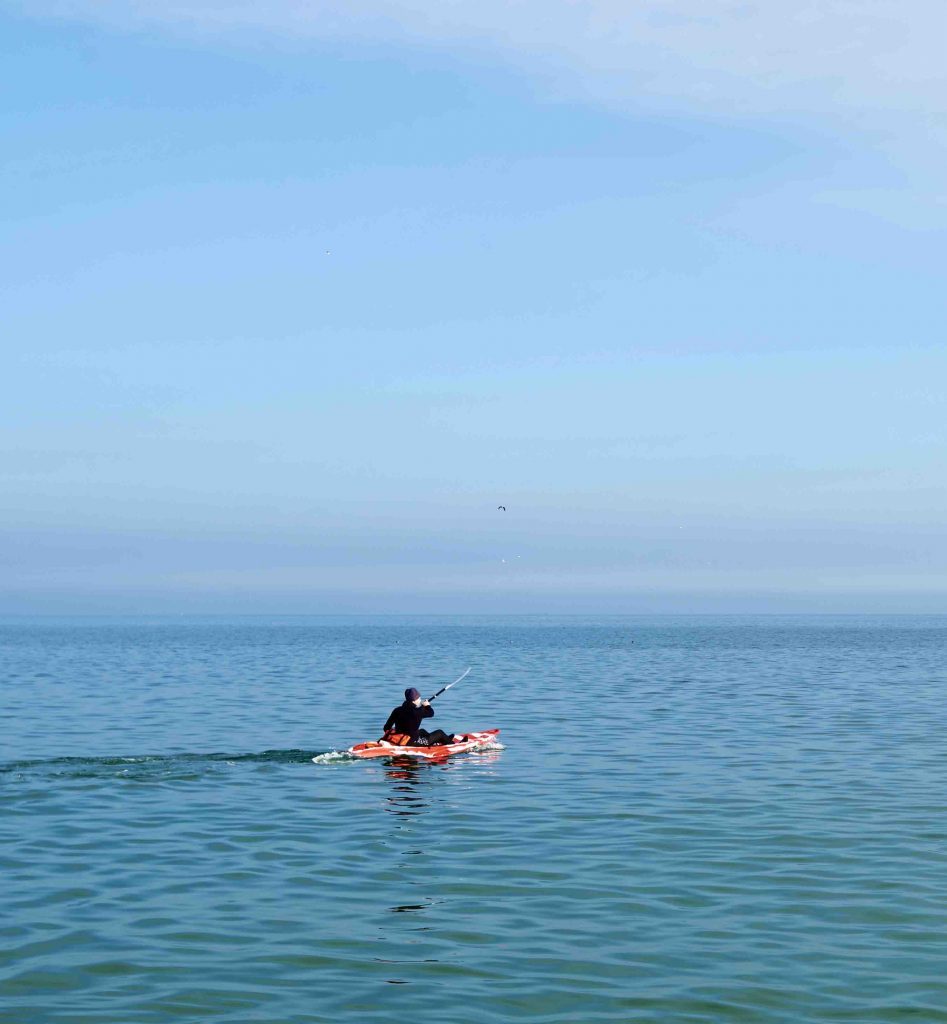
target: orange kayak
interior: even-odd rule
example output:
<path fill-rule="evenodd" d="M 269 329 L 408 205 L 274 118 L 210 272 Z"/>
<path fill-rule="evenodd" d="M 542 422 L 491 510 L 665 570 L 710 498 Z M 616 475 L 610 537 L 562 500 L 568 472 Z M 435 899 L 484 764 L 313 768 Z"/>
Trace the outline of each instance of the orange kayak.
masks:
<path fill-rule="evenodd" d="M 399 746 L 383 740 L 363 742 L 348 749 L 348 753 L 361 758 L 408 756 L 431 760 L 438 760 L 483 746 L 494 740 L 500 729 L 491 729 L 483 731 L 458 734 L 464 737 L 461 742 L 449 744 L 423 747 L 417 746 Z"/>

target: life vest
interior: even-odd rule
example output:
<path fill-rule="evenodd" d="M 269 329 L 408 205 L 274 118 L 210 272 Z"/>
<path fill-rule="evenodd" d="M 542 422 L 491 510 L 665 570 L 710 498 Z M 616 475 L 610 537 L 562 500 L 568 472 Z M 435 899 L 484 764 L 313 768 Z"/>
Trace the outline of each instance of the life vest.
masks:
<path fill-rule="evenodd" d="M 393 732 L 388 732 L 383 737 L 384 740 L 391 744 L 399 746 L 405 746 L 411 744 L 411 735 Z"/>

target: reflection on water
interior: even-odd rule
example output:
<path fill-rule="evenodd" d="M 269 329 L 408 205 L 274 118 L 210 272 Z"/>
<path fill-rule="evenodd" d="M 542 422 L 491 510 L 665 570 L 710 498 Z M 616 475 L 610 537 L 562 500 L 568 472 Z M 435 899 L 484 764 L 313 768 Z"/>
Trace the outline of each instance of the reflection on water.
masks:
<path fill-rule="evenodd" d="M 470 766 L 474 757 L 478 767 L 496 762 L 500 756 L 501 750 L 487 750 L 480 752 L 470 752 L 464 761 L 445 760 L 440 762 L 421 761 L 409 756 L 394 756 L 385 765 L 385 776 L 392 786 L 385 798 L 385 810 L 400 816 L 412 816 L 420 814 L 430 803 L 425 795 L 425 786 L 442 773 L 458 770 L 465 766 Z"/>
<path fill-rule="evenodd" d="M 385 769 L 385 777 L 392 784 L 385 798 L 385 810 L 399 816 L 414 816 L 420 814 L 428 804 L 421 785 L 423 778 L 421 772 L 431 766 L 422 764 L 410 757 L 401 757 L 392 759 Z"/>
<path fill-rule="evenodd" d="M 397 960 L 380 961 L 398 965 L 403 973 L 385 978 L 387 984 L 409 984 L 416 981 L 423 965 L 453 963 L 455 970 L 466 969 L 460 952 L 454 948 L 448 957 L 432 956 L 431 952 L 443 948 L 437 937 L 446 929 L 457 929 L 459 918 L 449 911 L 450 900 L 442 895 L 445 885 L 458 883 L 454 869 L 445 873 L 445 865 L 456 865 L 456 859 L 444 854 L 457 846 L 457 827 L 465 823 L 452 813 L 457 804 L 458 794 L 483 783 L 484 775 L 492 775 L 502 750 L 495 749 L 468 753 L 464 757 L 436 762 L 423 761 L 407 756 L 395 756 L 384 764 L 385 789 L 382 807 L 396 817 L 387 820 L 392 827 L 386 837 L 386 846 L 395 854 L 393 868 L 397 875 L 398 903 L 388 907 L 378 924 L 378 939 L 405 954 Z"/>
<path fill-rule="evenodd" d="M 421 762 L 409 756 L 393 757 L 385 767 L 385 778 L 389 784 L 383 808 L 397 817 L 395 832 L 399 837 L 399 856 L 396 870 L 403 876 L 405 889 L 428 888 L 429 882 L 424 867 L 424 859 L 427 855 L 422 840 L 426 833 L 421 817 L 431 806 L 429 787 L 435 779 L 434 773 L 446 769 L 446 764 L 435 765 L 428 762 Z M 427 910 L 435 902 L 426 898 L 426 893 L 415 892 L 416 902 L 404 902 L 387 908 L 390 914 L 413 914 Z M 409 928 L 414 932 L 429 931 L 428 927 L 422 924 Z M 400 845 L 407 837 L 409 845 Z M 400 941 L 412 941 L 401 935 Z"/>

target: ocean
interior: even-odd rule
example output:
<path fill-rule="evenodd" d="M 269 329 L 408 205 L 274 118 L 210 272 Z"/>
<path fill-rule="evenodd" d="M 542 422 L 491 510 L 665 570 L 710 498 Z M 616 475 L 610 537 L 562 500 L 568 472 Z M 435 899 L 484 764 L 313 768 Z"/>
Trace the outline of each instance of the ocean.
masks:
<path fill-rule="evenodd" d="M 680 1022 L 947 1022 L 947 618 L 933 617 L 441 617 L 2 619 L 0 629 L 0 1018 L 1 1024 L 388 1024 L 433 1018 L 458 1024 Z M 431 694 L 470 665 L 471 675 L 437 701 L 432 726 L 461 730 L 499 727 L 500 745 L 439 764 L 351 760 L 341 750 L 374 737 L 407 685 Z"/>

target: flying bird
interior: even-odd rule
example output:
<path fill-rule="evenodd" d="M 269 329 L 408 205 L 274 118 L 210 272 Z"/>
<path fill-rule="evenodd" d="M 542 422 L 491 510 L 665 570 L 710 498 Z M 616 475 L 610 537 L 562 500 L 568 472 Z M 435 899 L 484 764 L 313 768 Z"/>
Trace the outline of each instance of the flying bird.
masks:
<path fill-rule="evenodd" d="M 501 505 L 497 507 L 498 509 L 499 510 L 506 511 L 506 507 Z"/>

